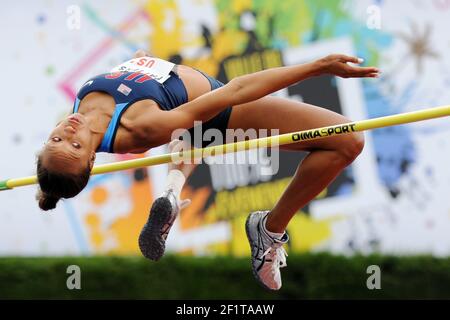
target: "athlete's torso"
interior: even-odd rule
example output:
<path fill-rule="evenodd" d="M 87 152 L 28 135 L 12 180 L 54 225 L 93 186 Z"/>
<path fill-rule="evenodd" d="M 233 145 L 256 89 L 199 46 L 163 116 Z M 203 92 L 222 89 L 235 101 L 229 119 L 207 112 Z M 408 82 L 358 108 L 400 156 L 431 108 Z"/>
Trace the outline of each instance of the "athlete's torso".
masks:
<path fill-rule="evenodd" d="M 82 87 L 78 93 L 73 112 L 83 112 L 85 108 L 92 108 L 95 104 L 111 115 L 112 120 L 101 146 L 98 151 L 124 153 L 145 151 L 146 147 L 141 145 L 137 147 L 134 142 L 133 135 L 141 129 L 135 126 L 137 117 L 148 116 L 157 109 L 170 110 L 199 96 L 209 91 L 211 87 L 207 79 L 199 72 L 187 66 L 176 66 L 176 74 L 170 69 L 171 65 L 166 61 L 154 58 L 146 57 L 131 60 L 113 69 L 110 73 L 99 75 L 87 81 Z M 155 61 L 164 64 L 163 71 L 143 68 L 148 73 L 130 69 L 128 64 L 133 63 L 137 65 L 151 65 Z M 149 76 L 149 72 L 154 72 Z M 124 68 L 124 64 L 128 69 Z"/>

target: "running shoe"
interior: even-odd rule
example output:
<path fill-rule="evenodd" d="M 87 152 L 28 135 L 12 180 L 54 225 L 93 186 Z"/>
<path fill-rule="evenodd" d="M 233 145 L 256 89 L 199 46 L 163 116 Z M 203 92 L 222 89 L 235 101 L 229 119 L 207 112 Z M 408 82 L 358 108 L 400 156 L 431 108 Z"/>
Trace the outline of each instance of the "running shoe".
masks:
<path fill-rule="evenodd" d="M 149 217 L 140 234 L 139 239 L 139 247 L 143 255 L 150 260 L 157 261 L 164 255 L 165 249 L 165 244 L 170 230 L 180 210 L 179 209 L 176 197 L 171 189 L 169 189 L 160 197 L 155 200 L 151 208 Z"/>
<path fill-rule="evenodd" d="M 246 222 L 246 231 L 248 239 L 250 243 L 252 258 L 252 267 L 253 273 L 258 282 L 264 287 L 270 290 L 279 290 L 282 285 L 280 268 L 287 266 L 286 260 L 287 254 L 283 246 L 289 239 L 287 233 L 284 233 L 281 239 L 275 239 L 269 235 L 263 225 L 269 212 L 270 211 L 259 211 L 250 214 Z"/>

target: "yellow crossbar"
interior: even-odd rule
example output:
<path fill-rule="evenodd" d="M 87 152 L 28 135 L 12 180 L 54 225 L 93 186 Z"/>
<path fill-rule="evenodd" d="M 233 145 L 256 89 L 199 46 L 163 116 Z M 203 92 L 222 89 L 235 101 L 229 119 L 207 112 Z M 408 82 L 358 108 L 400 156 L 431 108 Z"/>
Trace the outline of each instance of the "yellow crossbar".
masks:
<path fill-rule="evenodd" d="M 325 127 L 289 133 L 273 136 L 209 147 L 189 150 L 178 153 L 172 153 L 155 156 L 112 163 L 95 166 L 92 171 L 92 175 L 102 174 L 125 170 L 145 167 L 172 162 L 172 161 L 182 159 L 195 159 L 252 149 L 263 147 L 273 147 L 305 141 L 329 137 L 347 133 L 364 131 L 379 128 L 398 125 L 442 117 L 450 116 L 450 105 L 417 111 L 382 117 Z M 38 180 L 36 176 L 25 177 L 0 181 L 0 191 L 12 189 L 18 187 L 36 184 Z"/>

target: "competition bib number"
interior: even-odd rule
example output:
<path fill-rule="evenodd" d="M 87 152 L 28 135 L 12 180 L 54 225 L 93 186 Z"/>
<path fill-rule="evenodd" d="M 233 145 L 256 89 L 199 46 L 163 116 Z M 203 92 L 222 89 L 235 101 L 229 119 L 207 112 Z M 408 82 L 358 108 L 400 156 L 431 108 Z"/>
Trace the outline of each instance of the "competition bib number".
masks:
<path fill-rule="evenodd" d="M 141 73 L 150 77 L 158 82 L 162 84 L 168 79 L 170 78 L 170 72 L 174 69 L 175 64 L 164 60 L 152 57 L 144 57 L 132 59 L 118 66 L 111 70 L 111 73 L 126 72 L 136 72 Z"/>

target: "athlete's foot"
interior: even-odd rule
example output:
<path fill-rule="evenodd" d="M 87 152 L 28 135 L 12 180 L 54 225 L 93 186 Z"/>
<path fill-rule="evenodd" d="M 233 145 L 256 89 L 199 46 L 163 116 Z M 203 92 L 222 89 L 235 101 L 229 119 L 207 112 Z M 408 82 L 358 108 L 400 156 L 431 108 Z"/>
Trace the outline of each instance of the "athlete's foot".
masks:
<path fill-rule="evenodd" d="M 280 268 L 287 265 L 286 260 L 287 254 L 283 247 L 283 244 L 287 243 L 289 238 L 286 232 L 280 239 L 275 239 L 268 234 L 265 228 L 264 224 L 269 211 L 259 211 L 250 214 L 246 222 L 246 232 L 251 246 L 252 262 L 252 267 L 253 273 L 258 282 L 266 288 L 270 290 L 277 290 L 281 288 L 282 283 L 281 279 Z"/>
<path fill-rule="evenodd" d="M 139 239 L 139 247 L 143 255 L 150 260 L 157 261 L 164 255 L 165 249 L 165 243 L 169 232 L 180 210 L 178 204 L 176 197 L 172 191 L 173 190 L 168 190 L 160 197 L 155 200 L 151 208 L 149 217 L 140 234 Z"/>

